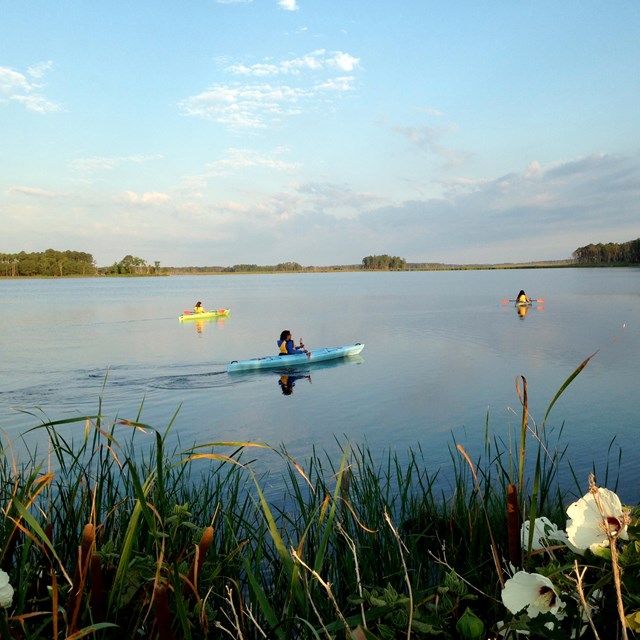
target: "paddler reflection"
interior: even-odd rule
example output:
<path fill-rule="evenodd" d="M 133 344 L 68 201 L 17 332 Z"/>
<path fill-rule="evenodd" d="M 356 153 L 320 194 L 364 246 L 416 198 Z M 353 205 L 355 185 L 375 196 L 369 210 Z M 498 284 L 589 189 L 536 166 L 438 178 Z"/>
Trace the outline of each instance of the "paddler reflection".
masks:
<path fill-rule="evenodd" d="M 516 305 L 516 308 L 518 316 L 523 319 L 525 318 L 528 312 L 531 307 L 531 305 Z"/>
<path fill-rule="evenodd" d="M 296 381 L 300 379 L 307 378 L 311 384 L 311 375 L 298 375 L 284 374 L 280 376 L 278 383 L 281 388 L 282 393 L 285 395 L 291 395 L 295 386 Z"/>

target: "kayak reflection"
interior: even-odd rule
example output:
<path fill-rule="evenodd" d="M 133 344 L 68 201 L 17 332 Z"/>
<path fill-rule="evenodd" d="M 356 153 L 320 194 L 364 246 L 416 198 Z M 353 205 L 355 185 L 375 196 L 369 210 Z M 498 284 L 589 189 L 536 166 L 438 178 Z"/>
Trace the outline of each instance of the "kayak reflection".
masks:
<path fill-rule="evenodd" d="M 278 383 L 281 389 L 283 395 L 292 395 L 296 382 L 301 379 L 307 379 L 310 383 L 312 382 L 310 373 L 309 375 L 300 374 L 298 375 L 288 374 L 284 374 L 279 377 Z"/>
<path fill-rule="evenodd" d="M 207 325 L 224 325 L 227 319 L 228 321 L 228 316 L 218 316 L 216 317 L 198 318 L 188 323 L 180 322 L 180 324 L 193 325 L 195 328 L 196 333 L 201 334 L 203 333 Z"/>
<path fill-rule="evenodd" d="M 517 315 L 520 319 L 524 319 L 527 315 L 532 307 L 533 307 L 532 303 L 516 303 L 515 307 Z M 544 306 L 539 304 L 535 306 L 537 311 L 544 311 Z"/>

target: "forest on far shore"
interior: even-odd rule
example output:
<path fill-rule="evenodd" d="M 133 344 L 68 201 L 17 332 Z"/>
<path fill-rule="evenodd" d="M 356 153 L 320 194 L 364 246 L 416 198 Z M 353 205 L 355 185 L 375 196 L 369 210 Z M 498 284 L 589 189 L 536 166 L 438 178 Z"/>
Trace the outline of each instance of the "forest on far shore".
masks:
<path fill-rule="evenodd" d="M 285 262 L 274 265 L 240 264 L 229 266 L 201 266 L 175 267 L 161 266 L 159 261 L 149 262 L 142 258 L 129 255 L 109 266 L 97 266 L 92 254 L 85 252 L 48 249 L 43 252 L 0 253 L 0 277 L 33 277 L 163 275 L 218 273 L 350 271 L 359 270 L 432 270 L 500 268 L 523 268 L 561 266 L 623 266 L 640 264 L 640 238 L 622 243 L 606 243 L 590 244 L 575 250 L 570 259 L 558 261 L 545 261 L 529 263 L 482 265 L 459 265 L 439 263 L 409 263 L 403 258 L 386 254 L 366 256 L 359 264 L 327 266 L 323 267 L 303 266 L 296 262 Z"/>

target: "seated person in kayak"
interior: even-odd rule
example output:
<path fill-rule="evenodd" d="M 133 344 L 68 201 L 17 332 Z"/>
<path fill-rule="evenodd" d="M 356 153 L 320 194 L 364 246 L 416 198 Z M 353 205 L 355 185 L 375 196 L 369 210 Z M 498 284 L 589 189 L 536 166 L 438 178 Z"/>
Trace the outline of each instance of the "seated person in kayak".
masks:
<path fill-rule="evenodd" d="M 297 347 L 296 347 L 290 331 L 284 329 L 281 333 L 280 338 L 277 342 L 279 349 L 279 355 L 281 356 L 306 353 L 310 359 L 310 352 L 305 349 L 301 340 Z"/>
<path fill-rule="evenodd" d="M 521 290 L 517 296 L 516 301 L 516 303 L 530 303 L 531 299 L 525 294 L 524 290 Z"/>
<path fill-rule="evenodd" d="M 198 314 L 201 313 L 206 313 L 205 309 L 203 308 L 202 303 L 201 301 L 198 301 L 194 307 L 194 313 Z"/>

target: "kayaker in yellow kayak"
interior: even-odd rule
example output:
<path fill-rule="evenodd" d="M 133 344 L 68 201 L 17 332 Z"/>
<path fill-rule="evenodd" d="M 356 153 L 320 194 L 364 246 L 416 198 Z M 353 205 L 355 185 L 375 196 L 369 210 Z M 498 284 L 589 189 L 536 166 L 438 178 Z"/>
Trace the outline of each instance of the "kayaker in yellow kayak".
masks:
<path fill-rule="evenodd" d="M 282 356 L 305 353 L 309 359 L 311 356 L 310 352 L 306 350 L 301 339 L 297 348 L 289 330 L 283 330 L 281 333 L 280 338 L 277 342 L 279 349 L 279 355 Z"/>
<path fill-rule="evenodd" d="M 198 301 L 194 307 L 194 313 L 198 314 L 201 313 L 206 313 L 206 310 L 203 308 L 202 303 L 201 301 Z"/>
<path fill-rule="evenodd" d="M 519 304 L 526 303 L 530 303 L 531 299 L 525 294 L 524 290 L 520 290 L 520 291 L 516 299 L 516 303 L 521 303 Z"/>

